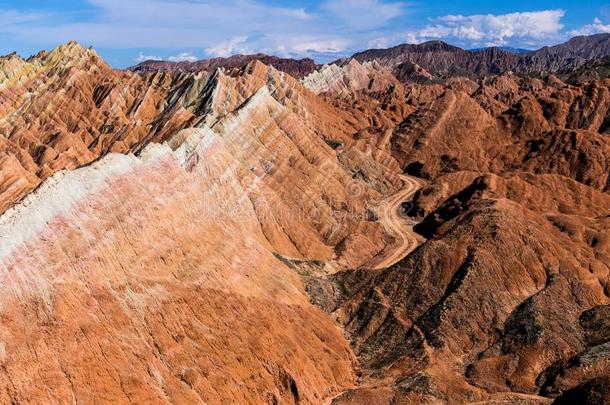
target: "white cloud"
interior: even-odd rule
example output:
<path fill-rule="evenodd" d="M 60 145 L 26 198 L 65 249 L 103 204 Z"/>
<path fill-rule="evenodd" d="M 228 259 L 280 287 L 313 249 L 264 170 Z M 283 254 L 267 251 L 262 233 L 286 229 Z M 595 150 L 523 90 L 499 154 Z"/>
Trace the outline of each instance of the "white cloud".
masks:
<path fill-rule="evenodd" d="M 387 36 L 382 36 L 369 41 L 369 45 L 382 46 L 389 46 L 404 42 L 411 43 L 419 43 L 430 40 L 445 40 L 465 47 L 494 46 L 510 44 L 514 46 L 534 46 L 563 40 L 565 35 L 562 31 L 563 27 L 561 20 L 565 14 L 565 10 L 545 10 L 532 12 L 519 12 L 496 15 L 490 14 L 482 15 L 448 15 L 432 19 L 430 23 L 421 28 Z"/>
<path fill-rule="evenodd" d="M 197 61 L 198 58 L 191 52 L 184 52 L 182 53 L 177 54 L 179 55 L 171 56 L 167 59 L 172 62 L 192 62 Z"/>
<path fill-rule="evenodd" d="M 426 40 L 418 36 L 416 32 L 400 32 L 373 38 L 366 43 L 366 48 L 387 48 L 399 44 L 405 43 L 409 44 L 413 44 L 420 43 Z"/>
<path fill-rule="evenodd" d="M 436 24 L 427 26 L 417 34 L 422 37 L 433 38 L 453 37 L 463 40 L 471 41 L 475 43 L 483 41 L 487 43 L 504 44 L 511 40 L 535 39 L 539 40 L 556 36 L 564 29 L 561 20 L 565 14 L 565 10 L 545 10 L 533 12 L 520 12 L 498 15 L 489 14 L 485 15 L 472 15 L 468 16 L 458 15 L 448 15 L 435 20 Z"/>
<path fill-rule="evenodd" d="M 70 13 L 30 13 L 0 8 L 0 41 L 20 43 L 31 47 L 44 48 L 74 39 L 88 46 L 119 51 L 145 48 L 156 55 L 139 54 L 135 59 L 153 58 L 180 49 L 192 49 L 202 53 L 204 57 L 263 52 L 292 57 L 312 56 L 330 59 L 343 56 L 366 47 L 387 47 L 402 43 L 415 43 L 433 39 L 441 39 L 463 47 L 476 47 L 494 45 L 506 45 L 530 48 L 560 42 L 570 35 L 608 32 L 610 28 L 598 19 L 576 30 L 565 31 L 562 22 L 565 12 L 559 9 L 498 14 L 448 15 L 413 24 L 421 27 L 408 30 L 397 19 L 410 13 L 410 0 L 322 0 L 305 8 L 280 5 L 287 3 L 262 0 L 86 0 L 93 8 L 85 16 L 75 17 Z M 193 52 L 170 56 L 169 60 L 196 60 Z"/>
<path fill-rule="evenodd" d="M 235 53 L 254 53 L 259 52 L 276 53 L 282 56 L 311 56 L 318 52 L 333 54 L 359 48 L 376 34 L 372 30 L 383 30 L 388 21 L 405 13 L 407 3 L 399 0 L 323 0 L 306 8 L 286 6 L 265 0 L 86 0 L 94 9 L 87 13 L 86 19 L 79 19 L 68 14 L 40 15 L 15 13 L 0 26 L 0 33 L 4 32 L 23 43 L 36 44 L 42 48 L 75 39 L 86 45 L 91 45 L 99 49 L 143 49 L 170 50 L 182 48 L 201 49 L 208 56 L 225 56 Z M 0 6 L 0 22 L 4 21 L 3 16 L 11 14 Z"/>
<path fill-rule="evenodd" d="M 248 36 L 239 36 L 231 39 L 227 41 L 223 41 L 211 47 L 205 48 L 205 53 L 211 56 L 218 57 L 226 57 L 235 54 L 248 54 L 253 53 L 252 49 L 247 45 Z"/>
<path fill-rule="evenodd" d="M 3 10 L 0 14 L 0 32 L 9 32 L 16 26 L 20 24 L 32 23 L 36 23 L 44 20 L 49 18 L 51 16 L 47 13 L 34 12 L 32 13 L 26 13 L 14 10 Z"/>
<path fill-rule="evenodd" d="M 142 62 L 150 60 L 157 60 L 155 61 L 167 60 L 173 62 L 193 62 L 199 59 L 191 52 L 185 52 L 166 58 L 156 55 L 147 55 L 142 52 L 141 51 L 135 59 L 134 57 L 134 61 L 138 62 Z"/>
<path fill-rule="evenodd" d="M 141 62 L 142 62 L 150 60 L 162 60 L 163 58 L 159 57 L 161 56 L 151 55 L 146 55 L 142 53 L 144 52 L 140 52 L 138 56 L 133 60 L 140 63 Z"/>
<path fill-rule="evenodd" d="M 569 31 L 570 36 L 590 35 L 600 33 L 610 33 L 610 24 L 604 24 L 599 18 L 595 18 L 592 24 L 585 25 L 577 29 Z"/>

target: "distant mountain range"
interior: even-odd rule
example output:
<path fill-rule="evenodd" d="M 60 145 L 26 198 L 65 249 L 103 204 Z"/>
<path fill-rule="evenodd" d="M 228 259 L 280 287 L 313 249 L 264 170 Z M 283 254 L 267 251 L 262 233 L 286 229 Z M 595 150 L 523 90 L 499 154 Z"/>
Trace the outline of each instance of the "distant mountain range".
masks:
<path fill-rule="evenodd" d="M 404 44 L 384 49 L 371 49 L 356 53 L 350 58 L 341 59 L 331 63 L 341 64 L 353 58 L 361 62 L 377 60 L 380 64 L 390 69 L 394 75 L 402 81 L 418 81 L 444 78 L 454 76 L 476 77 L 499 74 L 508 71 L 519 73 L 557 72 L 572 71 L 581 67 L 590 61 L 610 55 L 610 34 L 595 34 L 597 35 L 575 37 L 564 43 L 532 51 L 518 48 L 496 47 L 468 50 L 448 44 L 442 41 L 431 41 L 420 44 Z M 319 67 L 311 58 L 297 59 L 283 58 L 262 54 L 253 55 L 236 55 L 226 58 L 216 58 L 190 62 L 146 61 L 128 69 L 137 72 L 162 71 L 212 71 L 219 67 L 228 68 L 240 68 L 255 59 L 299 78 L 306 76 Z"/>
<path fill-rule="evenodd" d="M 361 62 L 373 60 L 377 60 L 383 65 L 392 69 L 397 77 L 401 76 L 401 71 L 413 64 L 417 64 L 435 77 L 462 76 L 481 76 L 498 74 L 508 71 L 520 73 L 551 72 L 558 72 L 577 69 L 582 66 L 588 61 L 610 55 L 610 34 L 596 34 L 598 35 L 574 37 L 565 43 L 522 53 L 516 53 L 495 47 L 472 51 L 468 51 L 445 43 L 441 41 L 431 41 L 416 45 L 401 45 L 386 49 L 372 49 L 357 53 L 352 57 Z"/>
<path fill-rule="evenodd" d="M 251 55 L 235 55 L 225 58 L 221 57 L 190 62 L 186 61 L 182 62 L 176 62 L 156 60 L 151 60 L 145 61 L 135 66 L 128 68 L 128 70 L 139 72 L 174 71 L 194 72 L 203 71 L 212 71 L 220 67 L 227 68 L 239 68 L 244 66 L 253 60 L 258 60 L 265 64 L 270 65 L 295 77 L 302 77 L 316 70 L 317 66 L 313 59 L 308 58 L 300 59 L 282 58 L 259 53 Z"/>

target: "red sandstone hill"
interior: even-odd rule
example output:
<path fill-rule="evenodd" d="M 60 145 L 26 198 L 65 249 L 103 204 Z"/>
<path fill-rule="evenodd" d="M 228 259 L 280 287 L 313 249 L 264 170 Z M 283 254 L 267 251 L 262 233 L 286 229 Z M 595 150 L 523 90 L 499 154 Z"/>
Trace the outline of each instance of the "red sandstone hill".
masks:
<path fill-rule="evenodd" d="M 111 70 L 94 51 L 72 42 L 26 60 L 12 53 L 0 60 L 0 403 L 144 402 L 159 403 L 387 404 L 440 403 L 584 403 L 608 398 L 610 278 L 610 83 L 598 74 L 600 64 L 565 65 L 569 71 L 537 78 L 505 73 L 484 78 L 449 78 L 441 80 L 428 61 L 441 69 L 464 51 L 439 43 L 422 45 L 421 60 L 403 60 L 397 66 L 353 59 L 321 67 L 278 66 L 239 57 L 191 68 L 149 64 L 136 72 Z M 604 36 L 576 40 L 543 54 L 596 56 Z M 485 70 L 498 61 L 523 57 L 485 49 Z M 406 48 L 390 56 L 398 61 Z"/>

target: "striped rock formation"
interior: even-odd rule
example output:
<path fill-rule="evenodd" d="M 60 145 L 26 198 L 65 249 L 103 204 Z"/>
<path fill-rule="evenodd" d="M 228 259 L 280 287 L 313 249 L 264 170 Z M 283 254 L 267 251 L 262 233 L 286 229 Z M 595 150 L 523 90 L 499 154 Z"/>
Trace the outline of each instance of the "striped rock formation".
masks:
<path fill-rule="evenodd" d="M 345 60 L 298 78 L 247 56 L 226 67 L 171 69 L 151 64 L 137 71 L 114 71 L 92 50 L 70 43 L 26 59 L 13 54 L 0 58 L 0 403 L 268 403 L 272 404 L 575 403 L 609 395 L 610 222 L 609 171 L 610 82 L 599 78 L 567 82 L 550 74 L 541 79 L 505 73 L 488 78 L 439 80 L 419 66 L 434 56 L 427 51 L 418 65 L 405 58 L 393 75 L 376 61 Z"/>

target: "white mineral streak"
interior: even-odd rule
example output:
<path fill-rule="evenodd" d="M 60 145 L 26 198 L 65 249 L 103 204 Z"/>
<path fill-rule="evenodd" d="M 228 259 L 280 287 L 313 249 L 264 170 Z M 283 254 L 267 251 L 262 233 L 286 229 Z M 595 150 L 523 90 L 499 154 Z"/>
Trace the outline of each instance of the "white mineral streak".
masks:
<path fill-rule="evenodd" d="M 0 216 L 0 261 L 9 256 L 17 248 L 41 232 L 53 218 L 66 212 L 77 202 L 102 189 L 109 179 L 128 173 L 140 164 L 151 164 L 158 160 L 171 154 L 184 168 L 196 154 L 205 155 L 204 151 L 218 136 L 208 126 L 201 128 L 193 128 L 180 131 L 164 144 L 150 144 L 137 156 L 111 153 L 91 165 L 74 170 L 62 170 L 46 180 L 41 186 L 13 207 Z M 247 113 L 271 102 L 278 108 L 282 108 L 270 94 L 268 88 L 264 85 L 240 110 L 240 114 L 234 116 L 228 129 L 236 130 L 238 126 L 244 125 L 243 119 L 248 117 Z M 222 178 L 231 177 L 235 170 L 236 159 L 232 159 L 234 164 L 225 168 Z"/>
<path fill-rule="evenodd" d="M 367 88 L 374 77 L 385 73 L 385 69 L 373 62 L 366 62 L 362 64 L 352 58 L 349 62 L 342 65 L 333 64 L 325 65 L 320 69 L 311 73 L 303 79 L 303 84 L 309 89 L 317 94 L 328 92 L 340 93 L 356 91 Z"/>
<path fill-rule="evenodd" d="M 5 212 L 0 218 L 0 260 L 8 256 L 16 248 L 21 245 L 40 232 L 54 217 L 67 210 L 76 202 L 100 189 L 110 177 L 126 173 L 131 170 L 133 166 L 142 163 L 139 159 L 132 155 L 122 155 L 113 153 L 88 166 L 73 171 L 63 170 L 50 177 L 37 189 L 26 197 L 19 203 Z"/>

